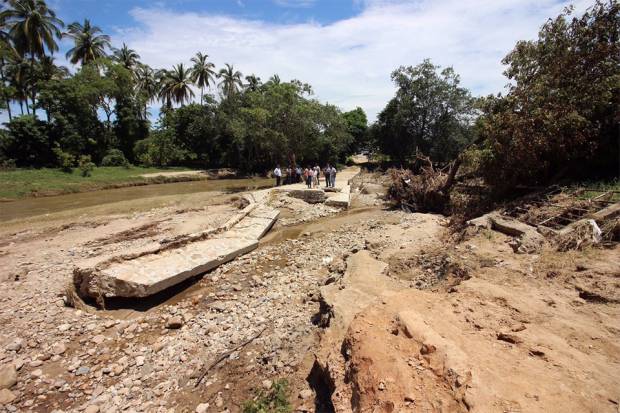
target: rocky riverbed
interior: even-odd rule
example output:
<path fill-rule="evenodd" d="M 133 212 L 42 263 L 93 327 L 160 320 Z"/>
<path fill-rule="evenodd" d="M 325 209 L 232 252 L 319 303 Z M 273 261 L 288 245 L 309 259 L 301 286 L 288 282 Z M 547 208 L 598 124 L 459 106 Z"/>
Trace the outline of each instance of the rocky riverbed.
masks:
<path fill-rule="evenodd" d="M 256 250 L 184 284 L 145 300 L 107 300 L 105 310 L 77 300 L 68 307 L 73 266 L 84 258 L 104 256 L 168 239 L 198 225 L 204 228 L 221 224 L 239 209 L 234 198 L 200 208 L 168 206 L 140 212 L 79 218 L 36 228 L 24 228 L 3 233 L 0 244 L 0 264 L 3 269 L 0 294 L 0 412 L 240 412 L 244 403 L 283 377 L 290 383 L 289 399 L 295 411 L 428 411 L 432 412 L 489 411 L 618 411 L 618 330 L 618 249 L 562 253 L 544 250 L 538 254 L 514 254 L 508 245 L 509 237 L 482 231 L 452 241 L 448 236 L 446 218 L 428 214 L 412 214 L 384 209 L 371 183 L 355 190 L 354 209 L 346 213 L 322 204 L 308 204 L 283 194 L 269 201 L 281 211 L 281 219 Z M 562 393 L 554 390 L 559 382 L 565 383 Z"/>

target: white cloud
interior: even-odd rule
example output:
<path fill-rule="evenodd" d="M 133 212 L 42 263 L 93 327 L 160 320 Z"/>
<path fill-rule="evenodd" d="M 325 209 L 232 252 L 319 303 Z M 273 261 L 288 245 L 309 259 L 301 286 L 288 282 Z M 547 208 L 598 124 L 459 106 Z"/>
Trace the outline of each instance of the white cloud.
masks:
<path fill-rule="evenodd" d="M 501 59 L 512 49 L 517 40 L 535 38 L 540 27 L 547 18 L 557 16 L 567 4 L 556 0 L 427 0 L 417 1 L 359 0 L 363 11 L 357 16 L 326 25 L 311 22 L 298 24 L 279 24 L 220 15 L 184 13 L 159 8 L 131 10 L 139 26 L 117 33 L 114 44 L 124 41 L 139 52 L 143 61 L 155 67 L 169 67 L 180 62 L 187 62 L 198 51 L 207 52 L 219 68 L 229 62 L 245 74 L 254 73 L 265 80 L 276 72 L 284 80 L 295 78 L 312 84 L 317 98 L 337 105 L 346 110 L 362 105 L 372 120 L 395 92 L 389 74 L 399 65 L 416 65 L 426 57 L 443 66 L 452 65 L 461 76 L 463 84 L 477 95 L 500 92 L 507 81 L 502 75 Z M 579 0 L 577 10 L 582 10 L 587 1 Z"/>

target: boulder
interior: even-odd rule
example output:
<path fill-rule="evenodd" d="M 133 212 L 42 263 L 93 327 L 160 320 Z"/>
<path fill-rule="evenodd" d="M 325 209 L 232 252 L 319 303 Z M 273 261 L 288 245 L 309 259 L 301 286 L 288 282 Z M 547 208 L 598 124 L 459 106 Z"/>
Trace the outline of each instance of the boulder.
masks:
<path fill-rule="evenodd" d="M 12 364 L 8 364 L 0 368 L 0 389 L 8 389 L 14 386 L 17 382 L 17 372 L 15 366 Z"/>

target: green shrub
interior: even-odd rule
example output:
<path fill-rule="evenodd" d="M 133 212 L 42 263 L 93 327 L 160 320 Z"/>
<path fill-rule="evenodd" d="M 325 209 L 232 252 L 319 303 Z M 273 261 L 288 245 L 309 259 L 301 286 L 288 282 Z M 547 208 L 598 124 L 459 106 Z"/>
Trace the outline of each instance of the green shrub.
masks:
<path fill-rule="evenodd" d="M 243 406 L 243 413 L 287 413 L 292 411 L 292 408 L 288 400 L 290 391 L 288 381 L 285 379 L 281 379 L 273 382 L 271 388 L 267 391 L 262 390 L 258 392 L 253 400 L 246 401 Z"/>
<path fill-rule="evenodd" d="M 62 149 L 58 146 L 53 148 L 53 152 L 56 157 L 59 166 L 62 171 L 68 173 L 72 172 L 75 161 L 75 156 L 67 152 L 62 151 Z"/>
<path fill-rule="evenodd" d="M 101 166 L 107 166 L 105 167 L 114 166 L 120 166 L 129 167 L 129 162 L 125 157 L 122 151 L 118 149 L 110 149 L 103 158 L 101 162 Z"/>
<path fill-rule="evenodd" d="M 88 177 L 92 175 L 92 171 L 94 170 L 95 166 L 95 165 L 91 160 L 91 156 L 89 155 L 81 155 L 78 162 L 78 167 L 83 177 Z"/>
<path fill-rule="evenodd" d="M 349 166 L 353 166 L 355 164 L 352 156 L 347 156 L 345 160 L 345 165 Z"/>

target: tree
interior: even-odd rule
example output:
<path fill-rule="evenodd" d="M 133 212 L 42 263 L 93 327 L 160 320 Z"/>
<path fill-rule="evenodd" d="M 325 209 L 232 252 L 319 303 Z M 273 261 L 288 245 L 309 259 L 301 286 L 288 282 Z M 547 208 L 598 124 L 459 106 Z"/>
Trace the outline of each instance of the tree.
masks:
<path fill-rule="evenodd" d="M 219 71 L 218 77 L 222 79 L 220 83 L 220 87 L 225 98 L 227 99 L 233 97 L 239 90 L 242 86 L 242 73 L 239 71 L 235 71 L 232 65 L 226 63 L 224 68 Z"/>
<path fill-rule="evenodd" d="M 343 116 L 347 123 L 349 132 L 353 138 L 353 142 L 350 151 L 352 153 L 360 150 L 368 145 L 368 123 L 366 114 L 362 108 L 358 107 L 356 109 L 344 113 Z"/>
<path fill-rule="evenodd" d="M 257 75 L 252 74 L 252 75 L 245 76 L 245 79 L 247 83 L 244 86 L 245 90 L 253 91 L 257 91 L 258 89 L 261 85 L 261 81 L 260 77 L 255 76 Z"/>
<path fill-rule="evenodd" d="M 46 128 L 45 123 L 31 116 L 20 116 L 7 123 L 8 134 L 3 135 L 3 141 L 0 145 L 2 148 L 5 156 L 9 159 L 14 159 L 17 166 L 22 167 L 49 165 L 55 164 L 55 157 L 51 149 Z"/>
<path fill-rule="evenodd" d="M 198 52 L 191 60 L 194 64 L 191 70 L 191 79 L 201 90 L 200 102 L 203 103 L 204 87 L 208 88 L 214 81 L 215 74 L 214 67 L 215 67 L 213 63 L 207 61 L 208 55 Z"/>
<path fill-rule="evenodd" d="M 162 76 L 161 85 L 160 97 L 165 100 L 170 108 L 172 101 L 182 106 L 194 96 L 194 92 L 191 88 L 192 80 L 191 82 L 190 71 L 186 69 L 182 63 L 181 64 L 175 65 L 171 71 L 165 71 Z"/>
<path fill-rule="evenodd" d="M 113 56 L 114 60 L 122 65 L 129 70 L 133 70 L 136 65 L 138 64 L 140 57 L 135 50 L 131 49 L 124 43 L 120 49 L 113 49 Z"/>
<path fill-rule="evenodd" d="M 45 48 L 52 53 L 59 50 L 55 39 L 60 39 L 62 35 L 60 28 L 64 26 L 63 22 L 57 18 L 55 12 L 49 8 L 44 0 L 9 0 L 7 9 L 0 13 L 0 20 L 9 27 L 9 35 L 13 41 L 16 49 L 22 56 L 29 55 L 30 59 L 31 70 L 34 70 L 35 59 L 45 55 Z M 36 118 L 36 109 L 35 104 L 37 90 L 35 84 L 30 84 L 33 114 Z"/>
<path fill-rule="evenodd" d="M 474 113 L 474 100 L 467 89 L 460 87 L 460 78 L 450 66 L 440 71 L 440 67 L 432 64 L 428 59 L 424 62 L 414 67 L 401 67 L 393 72 L 391 77 L 398 88 L 396 95 L 379 115 L 377 125 L 374 129 L 378 143 L 383 152 L 402 162 L 418 152 L 428 154 L 434 162 L 443 162 L 453 159 L 473 137 L 471 132 Z"/>
<path fill-rule="evenodd" d="M 74 47 L 69 50 L 66 54 L 67 59 L 73 64 L 77 64 L 79 62 L 83 65 L 91 63 L 106 56 L 105 49 L 110 47 L 110 39 L 109 35 L 99 34 L 103 31 L 97 26 L 92 26 L 89 20 L 85 19 L 83 24 L 76 22 L 69 25 L 67 33 L 64 33 L 64 37 L 71 38 L 74 42 Z"/>
<path fill-rule="evenodd" d="M 532 185 L 544 184 L 562 177 L 585 178 L 609 175 L 618 176 L 619 154 L 618 124 L 620 119 L 620 5 L 617 1 L 598 1 L 580 17 L 573 17 L 571 8 L 542 26 L 537 41 L 519 41 L 502 62 L 508 66 L 504 74 L 512 81 L 505 96 L 490 96 L 481 103 L 483 113 L 477 126 L 484 141 L 483 147 L 476 152 L 484 178 L 501 194 L 517 184 Z"/>
<path fill-rule="evenodd" d="M 143 117 L 147 118 L 147 112 L 148 104 L 157 98 L 159 85 L 158 84 L 156 73 L 152 68 L 145 64 L 139 64 L 135 72 L 136 84 L 137 91 L 143 98 L 145 103 Z"/>

